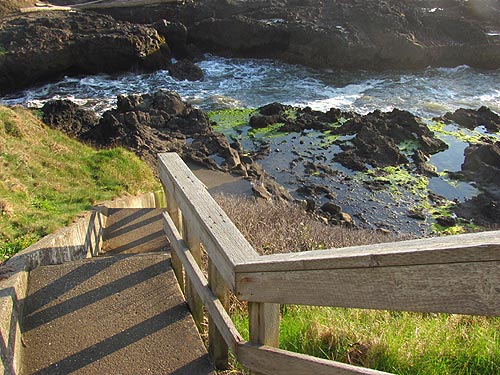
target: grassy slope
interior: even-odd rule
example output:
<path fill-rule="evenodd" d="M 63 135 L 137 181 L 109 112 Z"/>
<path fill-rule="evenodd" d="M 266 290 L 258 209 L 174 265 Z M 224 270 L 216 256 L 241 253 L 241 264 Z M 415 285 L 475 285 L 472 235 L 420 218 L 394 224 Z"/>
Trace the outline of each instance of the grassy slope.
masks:
<path fill-rule="evenodd" d="M 21 108 L 8 108 L 0 106 L 0 258 L 8 257 L 56 229 L 69 223 L 80 213 L 100 201 L 110 199 L 127 192 L 134 194 L 140 191 L 150 191 L 159 189 L 159 185 L 149 168 L 133 154 L 121 148 L 97 151 L 46 126 L 31 113 Z"/>
<path fill-rule="evenodd" d="M 403 375 L 489 375 L 500 374 L 500 318 L 493 318 L 443 314 L 429 314 L 334 308 L 298 306 L 282 306 L 282 316 L 280 334 L 280 348 Z M 392 239 L 370 231 L 356 231 L 328 226 L 315 222 L 296 207 L 287 207 L 283 204 L 271 205 L 258 201 L 220 197 L 217 200 L 249 241 L 260 253 L 271 253 L 357 245 L 391 240 Z M 232 309 L 232 316 L 240 332 L 248 339 L 248 320 L 244 305 L 234 305 Z"/>

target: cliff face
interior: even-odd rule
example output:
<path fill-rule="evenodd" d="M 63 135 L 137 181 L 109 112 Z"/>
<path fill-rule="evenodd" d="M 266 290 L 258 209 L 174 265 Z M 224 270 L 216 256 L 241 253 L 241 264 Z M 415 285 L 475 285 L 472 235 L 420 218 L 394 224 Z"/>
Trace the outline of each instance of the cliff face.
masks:
<path fill-rule="evenodd" d="M 236 1 L 220 0 L 169 2 L 148 6 L 122 7 L 112 0 L 108 0 L 92 6 L 93 10 L 111 15 L 116 18 L 141 23 L 151 23 L 161 18 L 183 22 L 188 27 L 189 41 L 206 51 L 231 56 L 269 57 L 320 68 L 406 69 L 423 68 L 427 66 L 455 66 L 463 64 L 487 69 L 500 67 L 500 7 L 497 2 L 488 0 L 408 0 L 404 1 L 356 0 L 266 0 Z M 57 0 L 61 5 L 70 0 Z"/>
<path fill-rule="evenodd" d="M 111 17 L 89 12 L 37 12 L 7 19 L 0 23 L 0 92 L 37 83 L 63 75 L 74 74 L 94 74 L 102 72 L 114 72 L 140 68 L 153 70 L 166 67 L 170 60 L 170 52 L 164 38 L 160 36 L 154 28 L 143 25 L 136 25 L 124 22 L 117 22 Z"/>

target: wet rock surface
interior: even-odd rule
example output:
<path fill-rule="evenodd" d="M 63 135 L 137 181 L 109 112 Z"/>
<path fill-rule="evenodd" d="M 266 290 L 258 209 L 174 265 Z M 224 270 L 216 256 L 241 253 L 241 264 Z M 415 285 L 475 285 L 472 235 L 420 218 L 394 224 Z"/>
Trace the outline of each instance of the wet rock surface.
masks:
<path fill-rule="evenodd" d="M 295 108 L 277 103 L 272 103 L 258 109 L 249 116 L 248 125 L 250 137 L 246 138 L 244 129 L 239 130 L 243 136 L 239 138 L 245 149 L 251 150 L 269 172 L 298 198 L 303 200 L 303 205 L 308 212 L 313 212 L 327 222 L 348 225 L 423 235 L 430 234 L 433 230 L 453 232 L 458 227 L 464 228 L 470 224 L 483 225 L 489 221 L 490 225 L 495 225 L 493 219 L 482 218 L 474 219 L 472 213 L 466 214 L 465 207 L 472 206 L 467 199 L 487 190 L 489 199 L 483 198 L 474 202 L 485 202 L 485 212 L 491 212 L 491 201 L 498 200 L 495 190 L 500 186 L 498 167 L 498 145 L 493 141 L 478 144 L 481 140 L 494 139 L 493 134 L 472 133 L 471 139 L 465 138 L 466 133 L 452 132 L 460 129 L 456 124 L 440 133 L 435 133 L 428 128 L 441 129 L 438 124 L 398 109 L 388 112 L 376 111 L 363 115 L 332 108 L 326 112 L 316 111 L 309 108 Z M 472 144 L 467 150 L 462 169 L 459 173 L 449 172 L 435 165 L 433 154 L 444 152 L 453 157 L 467 140 Z M 441 138 L 449 141 L 456 136 L 456 143 L 448 145 Z M 492 112 L 489 118 L 497 115 Z M 254 134 L 266 134 L 260 137 Z"/>
<path fill-rule="evenodd" d="M 160 37 L 155 29 L 144 25 L 136 25 L 124 22 L 118 22 L 111 17 L 89 12 L 38 12 L 5 19 L 0 24 L 0 45 L 3 51 L 0 55 L 0 92 L 31 85 L 65 75 L 88 74 L 123 71 L 133 69 L 154 70 L 168 66 L 170 52 L 164 38 Z"/>
<path fill-rule="evenodd" d="M 179 80 L 198 81 L 203 79 L 203 71 L 195 64 L 189 60 L 181 60 L 170 65 L 168 69 L 171 76 Z"/>
<path fill-rule="evenodd" d="M 458 205 L 454 210 L 457 216 L 462 218 L 469 219 L 472 223 L 489 228 L 494 228 L 498 229 L 500 225 L 500 195 L 496 194 L 492 194 L 487 192 L 488 193 L 483 193 Z"/>
<path fill-rule="evenodd" d="M 500 194 L 500 142 L 496 142 L 488 145 L 487 143 L 469 146 L 465 151 L 465 157 L 464 162 L 462 165 L 462 175 L 469 180 L 475 181 L 485 187 L 489 187 L 489 190 L 497 190 Z"/>

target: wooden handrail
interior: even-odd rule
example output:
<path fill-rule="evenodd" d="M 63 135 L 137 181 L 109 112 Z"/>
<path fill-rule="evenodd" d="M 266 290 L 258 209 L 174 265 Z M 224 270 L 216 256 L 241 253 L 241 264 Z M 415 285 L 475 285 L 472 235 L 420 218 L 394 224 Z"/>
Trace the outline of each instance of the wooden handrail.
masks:
<path fill-rule="evenodd" d="M 235 285 L 235 266 L 257 256 L 256 252 L 206 190 L 203 184 L 199 181 L 176 153 L 164 153 L 159 155 L 159 175 L 167 193 L 173 197 L 182 213 L 183 217 L 187 220 L 193 231 L 197 233 L 207 252 L 231 290 L 234 291 Z"/>
<path fill-rule="evenodd" d="M 159 154 L 159 170 L 169 204 L 164 219 L 165 231 L 174 251 L 173 256 L 185 268 L 185 274 L 201 299 L 218 333 L 240 362 L 256 374 L 366 374 L 377 375 L 383 372 L 353 366 L 277 349 L 265 344 L 278 342 L 274 332 L 279 323 L 276 308 L 280 303 L 429 312 L 443 312 L 495 316 L 500 315 L 500 231 L 496 231 L 327 250 L 259 256 L 188 168 L 176 154 Z M 245 342 L 239 334 L 220 300 L 210 286 L 179 229 L 182 225 L 189 226 L 189 233 L 195 233 L 204 247 L 215 270 L 239 299 L 250 302 L 251 342 Z M 184 271 L 177 267 L 176 274 L 181 282 Z"/>

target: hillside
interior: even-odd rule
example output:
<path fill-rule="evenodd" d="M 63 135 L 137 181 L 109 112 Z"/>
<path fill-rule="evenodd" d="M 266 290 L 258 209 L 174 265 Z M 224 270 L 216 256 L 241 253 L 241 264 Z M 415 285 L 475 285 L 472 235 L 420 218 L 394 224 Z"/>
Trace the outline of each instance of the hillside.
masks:
<path fill-rule="evenodd" d="M 97 202 L 128 193 L 134 194 L 140 191 L 152 191 L 160 188 L 149 167 L 136 156 L 122 148 L 96 150 L 46 126 L 31 112 L 21 108 L 0 107 L 0 259 L 5 259 L 58 228 L 69 223 L 81 212 L 90 208 Z"/>

